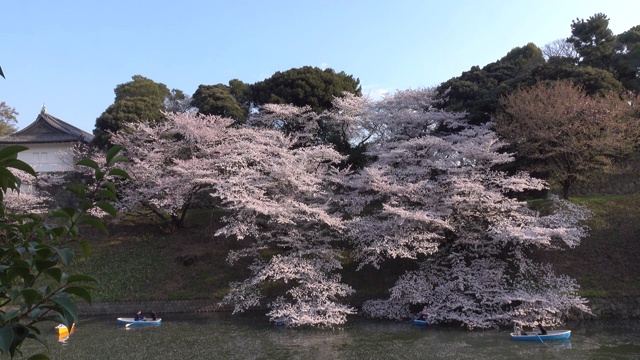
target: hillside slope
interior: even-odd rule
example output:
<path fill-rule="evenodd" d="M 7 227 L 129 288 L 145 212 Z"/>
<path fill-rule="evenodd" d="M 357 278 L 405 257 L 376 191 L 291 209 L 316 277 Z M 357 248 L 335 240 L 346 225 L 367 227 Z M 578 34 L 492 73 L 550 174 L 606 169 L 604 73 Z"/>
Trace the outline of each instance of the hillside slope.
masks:
<path fill-rule="evenodd" d="M 215 227 L 219 222 L 219 213 L 207 211 L 194 211 L 188 217 L 185 228 L 170 234 L 163 233 L 157 224 L 147 223 L 139 220 L 109 224 L 110 234 L 106 235 L 92 232 L 88 234 L 93 250 L 89 257 L 79 259 L 75 267 L 79 271 L 99 277 L 100 283 L 95 293 L 95 302 L 203 299 L 220 300 L 227 290 L 229 282 L 242 280 L 247 274 L 246 266 L 230 266 L 226 261 L 227 252 L 242 245 L 235 240 L 214 237 Z M 594 212 L 594 217 L 587 223 L 591 228 L 591 234 L 574 250 L 538 252 L 535 256 L 542 261 L 551 262 L 557 272 L 576 278 L 581 287 L 581 295 L 588 297 L 640 295 L 640 267 L 636 264 L 640 256 L 640 196 L 629 196 L 583 197 L 571 199 L 587 206 Z M 384 296 L 397 274 L 390 273 L 386 278 L 379 273 L 375 273 L 376 283 L 368 281 L 369 275 L 366 271 L 345 276 L 345 280 L 360 291 L 353 300 L 357 300 L 363 294 Z M 397 270 L 397 266 L 388 266 L 387 270 Z"/>

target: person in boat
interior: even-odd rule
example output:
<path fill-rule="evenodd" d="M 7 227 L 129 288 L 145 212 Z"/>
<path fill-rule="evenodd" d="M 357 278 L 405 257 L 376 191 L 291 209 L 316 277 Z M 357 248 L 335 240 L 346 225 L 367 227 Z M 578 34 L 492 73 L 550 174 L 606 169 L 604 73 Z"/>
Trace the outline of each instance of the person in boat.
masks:
<path fill-rule="evenodd" d="M 145 319 L 144 316 L 143 316 L 141 311 L 138 311 L 135 316 L 134 319 L 134 321 L 140 321 Z"/>
<path fill-rule="evenodd" d="M 540 334 L 545 335 L 547 334 L 547 330 L 540 324 L 542 323 L 537 323 L 537 327 L 540 333 Z"/>
<path fill-rule="evenodd" d="M 516 324 L 514 324 L 514 328 L 513 331 L 515 335 L 527 335 L 527 333 L 521 328 Z"/>
<path fill-rule="evenodd" d="M 421 321 L 425 321 L 427 320 L 427 316 L 428 314 L 426 310 L 423 310 L 423 311 L 419 313 L 416 319 L 417 320 Z"/>
<path fill-rule="evenodd" d="M 150 312 L 152 320 L 155 321 L 157 320 L 157 315 L 155 311 L 151 311 L 151 314 Z"/>

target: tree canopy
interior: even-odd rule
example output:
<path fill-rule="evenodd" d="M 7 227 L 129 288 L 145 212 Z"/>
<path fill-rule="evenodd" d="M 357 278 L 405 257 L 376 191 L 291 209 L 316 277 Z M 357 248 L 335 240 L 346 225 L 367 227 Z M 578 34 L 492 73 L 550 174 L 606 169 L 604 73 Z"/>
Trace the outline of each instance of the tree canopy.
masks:
<path fill-rule="evenodd" d="M 429 322 L 463 324 L 470 328 L 506 325 L 509 321 L 559 323 L 558 315 L 574 307 L 585 311 L 584 300 L 578 296 L 575 281 L 554 273 L 548 266 L 534 262 L 526 255 L 531 248 L 551 248 L 553 238 L 561 239 L 568 248 L 576 246 L 585 233 L 580 221 L 589 215 L 582 209 L 561 201 L 555 202 L 554 211 L 548 214 L 539 214 L 511 196 L 519 192 L 544 187 L 544 183 L 523 173 L 511 175 L 495 170 L 496 166 L 514 160 L 499 150 L 505 145 L 487 125 L 474 125 L 469 123 L 464 114 L 437 110 L 439 100 L 432 89 L 403 90 L 375 104 L 366 115 L 371 121 L 381 123 L 368 150 L 377 160 L 351 177 L 347 185 L 352 191 L 343 192 L 342 205 L 350 209 L 350 220 L 347 225 L 354 250 L 352 256 L 363 266 L 377 267 L 396 258 L 411 263 L 390 290 L 388 299 L 368 299 L 362 310 L 371 316 L 401 319 L 411 317 L 413 307 L 422 305 L 428 312 Z"/>
<path fill-rule="evenodd" d="M 115 89 L 115 101 L 96 120 L 95 128 L 93 132 L 94 136 L 93 145 L 100 147 L 104 147 L 110 145 L 110 137 L 109 132 L 116 132 L 122 129 L 127 129 L 131 124 L 143 122 L 154 123 L 159 123 L 164 121 L 165 102 L 172 97 L 172 92 L 163 83 L 157 83 L 152 80 L 140 75 L 133 75 L 132 81 L 118 85 Z"/>
<path fill-rule="evenodd" d="M 615 92 L 609 92 L 604 95 L 590 96 L 584 88 L 568 80 L 558 82 L 539 83 L 529 88 L 523 88 L 506 96 L 501 100 L 504 110 L 495 117 L 498 132 L 512 144 L 520 155 L 535 160 L 535 168 L 552 174 L 552 179 L 562 186 L 564 198 L 568 198 L 570 187 L 577 180 L 583 178 L 594 170 L 606 170 L 615 158 L 629 155 L 637 142 L 639 120 L 634 113 L 634 107 L 637 107 L 637 98 L 622 98 Z"/>
<path fill-rule="evenodd" d="M 471 121 L 475 123 L 486 123 L 500 108 L 500 98 L 522 87 L 529 87 L 540 81 L 570 80 L 582 86 L 590 94 L 603 94 L 610 91 L 622 92 L 626 90 L 638 92 L 640 83 L 640 49 L 639 45 L 640 33 L 637 26 L 617 36 L 608 28 L 609 20 L 606 15 L 599 13 L 586 20 L 575 19 L 571 24 L 572 32 L 571 37 L 548 44 L 541 50 L 534 44 L 530 43 L 523 47 L 513 49 L 501 59 L 483 67 L 475 66 L 438 86 L 438 93 L 446 96 L 445 108 L 451 111 L 466 111 Z"/>
<path fill-rule="evenodd" d="M 493 169 L 514 159 L 499 151 L 504 145 L 487 124 L 473 125 L 464 119 L 464 114 L 437 110 L 440 101 L 431 89 L 401 91 L 380 101 L 349 95 L 334 99 L 332 111 L 317 114 L 308 107 L 273 104 L 254 121 L 297 127 L 297 137 L 287 136 L 275 126 L 235 123 L 235 119 L 191 113 L 169 114 L 167 123 L 152 127 L 142 123 L 134 125 L 135 133 L 120 132 L 114 137 L 133 147 L 130 171 L 136 173 L 134 193 L 125 193 L 133 202 L 147 202 L 168 213 L 180 209 L 200 189 L 218 197 L 227 214 L 216 235 L 241 239 L 240 248 L 228 255 L 232 265 L 248 266 L 249 274 L 242 282 L 232 283 L 224 301 L 233 305 L 236 312 L 266 305 L 270 320 L 288 326 L 341 324 L 356 310 L 344 299 L 357 290 L 342 281 L 343 263 L 351 260 L 363 268 L 402 258 L 409 265 L 391 290 L 390 299 L 367 299 L 362 311 L 371 316 L 399 319 L 409 317 L 413 306 L 429 307 L 432 322 L 463 324 L 471 328 L 504 325 L 513 319 L 526 323 L 557 324 L 571 307 L 588 311 L 574 281 L 527 257 L 531 248 L 552 248 L 560 238 L 567 247 L 575 247 L 586 232 L 580 222 L 588 216 L 586 210 L 555 198 L 550 213 L 541 215 L 511 196 L 520 191 L 544 188 L 544 182 L 522 174 L 509 175 Z M 344 158 L 330 146 L 315 142 L 317 117 L 325 117 L 324 122 L 340 128 L 351 139 L 367 133 L 368 153 L 374 161 L 356 173 L 339 169 Z"/>
<path fill-rule="evenodd" d="M 8 106 L 4 101 L 0 103 L 0 136 L 6 135 L 15 132 L 17 129 L 16 124 L 17 126 L 17 115 L 19 115 L 15 108 Z"/>
<path fill-rule="evenodd" d="M 597 13 L 586 20 L 582 19 L 576 19 L 571 23 L 572 35 L 566 40 L 573 45 L 580 57 L 579 61 L 582 64 L 608 70 L 611 70 L 614 53 L 614 45 L 615 37 L 612 31 L 608 28 L 609 20 L 605 14 L 601 13 Z"/>
<path fill-rule="evenodd" d="M 317 113 L 332 108 L 333 97 L 341 97 L 346 92 L 361 96 L 361 88 L 359 80 L 343 72 L 337 72 L 330 68 L 323 70 L 316 67 L 305 66 L 301 68 L 295 68 L 282 72 L 278 71 L 269 78 L 252 85 L 252 98 L 256 105 L 261 105 L 269 103 L 278 104 L 290 104 L 301 107 L 308 106 Z"/>
<path fill-rule="evenodd" d="M 200 85 L 194 94 L 192 104 L 197 107 L 200 113 L 205 114 L 229 117 L 244 121 L 252 110 L 266 104 L 290 104 L 301 107 L 308 106 L 318 114 L 331 108 L 334 97 L 342 97 L 345 92 L 361 96 L 361 87 L 358 79 L 343 72 L 337 72 L 330 68 L 323 70 L 317 67 L 305 66 L 301 68 L 293 68 L 284 72 L 279 71 L 267 79 L 249 85 L 237 79 L 230 80 L 228 85 L 223 84 L 209 85 Z"/>
<path fill-rule="evenodd" d="M 439 85 L 437 89 L 439 94 L 446 97 L 445 108 L 451 111 L 468 111 L 468 118 L 474 123 L 479 124 L 488 122 L 492 114 L 496 112 L 499 106 L 499 98 L 504 95 L 516 89 L 520 83 L 528 81 L 532 69 L 544 63 L 544 58 L 540 49 L 530 42 L 523 47 L 513 49 L 499 61 L 489 64 L 482 68 L 475 66 L 458 77 L 449 80 Z"/>
<path fill-rule="evenodd" d="M 192 97 L 192 105 L 196 107 L 201 114 L 210 115 L 216 115 L 235 119 L 240 122 L 244 122 L 248 118 L 250 104 L 247 100 L 246 94 L 250 92 L 250 88 L 244 83 L 237 81 L 234 87 L 222 84 L 212 85 L 200 85 Z"/>
<path fill-rule="evenodd" d="M 618 46 L 615 61 L 615 68 L 619 78 L 625 88 L 640 94 L 640 24 L 617 36 Z"/>

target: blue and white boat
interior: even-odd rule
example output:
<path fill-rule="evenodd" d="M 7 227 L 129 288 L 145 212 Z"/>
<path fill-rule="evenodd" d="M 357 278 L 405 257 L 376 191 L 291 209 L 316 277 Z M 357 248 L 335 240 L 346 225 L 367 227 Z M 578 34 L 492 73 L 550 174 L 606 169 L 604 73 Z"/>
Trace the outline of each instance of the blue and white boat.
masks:
<path fill-rule="evenodd" d="M 571 330 L 548 330 L 546 334 L 542 334 L 537 331 L 533 331 L 524 333 L 510 333 L 511 339 L 518 341 L 543 341 L 554 340 L 569 339 L 571 335 Z"/>
<path fill-rule="evenodd" d="M 162 319 L 160 318 L 154 319 L 156 320 L 151 319 L 135 320 L 135 318 L 130 318 L 120 317 L 118 318 L 117 319 L 118 325 L 123 325 L 127 327 L 132 326 L 139 326 L 156 325 L 160 325 Z"/>
<path fill-rule="evenodd" d="M 427 320 L 412 319 L 413 323 L 413 324 L 419 326 L 427 326 L 429 324 Z"/>

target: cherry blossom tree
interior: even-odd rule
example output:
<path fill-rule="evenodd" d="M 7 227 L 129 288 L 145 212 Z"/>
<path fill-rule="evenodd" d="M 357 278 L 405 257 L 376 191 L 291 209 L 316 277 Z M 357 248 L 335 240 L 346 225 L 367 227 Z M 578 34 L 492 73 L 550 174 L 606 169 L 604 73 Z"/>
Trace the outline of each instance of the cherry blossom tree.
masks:
<path fill-rule="evenodd" d="M 127 165 L 127 169 L 134 181 L 123 185 L 123 194 L 120 206 L 130 212 L 137 212 L 143 214 L 153 214 L 164 223 L 165 230 L 172 231 L 182 226 L 187 212 L 192 205 L 195 197 L 204 190 L 211 188 L 212 181 L 207 178 L 199 178 L 194 173 L 177 171 L 178 160 L 202 156 L 199 145 L 195 143 L 179 132 L 175 119 L 190 117 L 191 113 L 178 114 L 164 113 L 170 120 L 163 123 L 151 125 L 144 123 L 133 124 L 131 131 L 122 131 L 110 134 L 113 143 L 124 146 L 131 161 Z"/>
<path fill-rule="evenodd" d="M 24 172 L 20 171 L 14 170 L 14 175 L 18 178 L 23 179 L 20 188 L 15 190 L 8 190 L 4 197 L 5 207 L 8 211 L 17 214 L 24 214 L 31 213 L 42 214 L 49 210 L 45 207 L 51 200 L 50 195 L 37 187 L 38 178 L 28 176 Z"/>
<path fill-rule="evenodd" d="M 528 323 L 539 320 L 549 325 L 559 323 L 562 314 L 574 307 L 588 312 L 584 299 L 577 296 L 577 283 L 565 276 L 554 274 L 548 265 L 535 263 L 526 256 L 532 248 L 575 247 L 587 231 L 579 222 L 587 218 L 589 212 L 573 204 L 553 198 L 554 211 L 543 217 L 525 203 L 514 199 L 513 194 L 530 189 L 542 189 L 546 184 L 523 173 L 511 176 L 495 170 L 496 166 L 512 161 L 511 155 L 499 152 L 504 145 L 490 128 L 491 124 L 476 126 L 466 122 L 462 113 L 451 113 L 435 109 L 434 93 L 428 89 L 401 91 L 375 104 L 362 104 L 370 109 L 368 117 L 378 130 L 370 147 L 370 155 L 378 160 L 350 179 L 349 187 L 357 194 L 346 192 L 341 200 L 354 217 L 348 225 L 355 250 L 353 255 L 363 267 L 369 265 L 377 267 L 384 261 L 394 258 L 413 259 L 418 269 L 407 271 L 390 291 L 390 297 L 385 300 L 371 300 L 364 303 L 363 311 L 372 316 L 398 319 L 410 317 L 412 305 L 425 306 L 432 322 L 459 322 L 470 328 L 498 326 L 513 321 Z"/>
<path fill-rule="evenodd" d="M 589 96 L 584 88 L 566 80 L 550 83 L 539 83 L 529 88 L 520 89 L 504 97 L 501 101 L 504 111 L 495 117 L 497 129 L 514 147 L 520 156 L 533 160 L 532 169 L 549 173 L 551 179 L 558 183 L 562 188 L 564 199 L 568 198 L 571 186 L 578 180 L 587 180 L 592 172 L 612 172 L 615 168 L 613 160 L 627 156 L 634 150 L 640 134 L 637 113 L 637 96 L 621 96 L 617 93 L 611 92 L 601 96 Z"/>
<path fill-rule="evenodd" d="M 64 188 L 64 185 L 67 183 L 64 172 L 53 172 L 39 173 L 34 177 L 20 170 L 12 169 L 11 171 L 17 178 L 21 179 L 20 188 L 13 190 L 8 190 L 4 196 L 5 207 L 9 211 L 15 214 L 24 214 L 33 213 L 42 215 L 48 211 L 48 208 L 54 204 L 54 192 Z M 69 169 L 73 169 L 74 164 L 71 164 Z M 76 169 L 82 169 L 79 165 Z"/>
<path fill-rule="evenodd" d="M 348 256 L 363 266 L 378 268 L 382 262 L 397 258 L 415 262 L 391 289 L 389 299 L 367 301 L 363 307 L 364 314 L 397 319 L 409 317 L 413 306 L 424 306 L 430 310 L 430 321 L 462 323 L 470 328 L 498 326 L 511 322 L 556 324 L 571 307 L 588 311 L 573 279 L 555 274 L 548 265 L 533 262 L 527 255 L 533 248 L 569 248 L 577 246 L 587 230 L 581 224 L 589 212 L 569 202 L 550 198 L 550 213 L 540 214 L 513 196 L 521 191 L 543 188 L 546 184 L 523 173 L 509 175 L 494 169 L 514 159 L 500 150 L 505 145 L 490 128 L 491 124 L 472 125 L 465 121 L 465 114 L 436 110 L 434 92 L 428 89 L 401 91 L 378 102 L 349 96 L 335 101 L 333 110 L 317 115 L 304 109 L 285 105 L 269 105 L 269 111 L 249 120 L 246 126 L 237 126 L 232 119 L 191 113 L 167 114 L 168 122 L 152 128 L 140 123 L 131 133 L 117 133 L 113 138 L 128 148 L 132 166 L 126 170 L 143 186 L 129 189 L 130 202 L 151 202 L 160 210 L 171 212 L 187 203 L 195 188 L 218 197 L 228 213 L 216 235 L 234 236 L 247 246 L 228 255 L 232 263 L 248 258 L 250 274 L 244 281 L 232 284 L 224 302 L 234 305 L 235 313 L 260 305 L 267 305 L 270 320 L 289 326 L 342 324 L 356 310 L 340 300 L 355 290 L 341 282 L 342 261 Z M 287 127 L 310 126 L 309 116 L 323 116 L 323 121 L 344 131 L 347 138 L 367 144 L 372 163 L 364 169 L 350 173 L 337 169 L 344 157 L 329 146 L 316 142 L 313 136 L 292 137 L 284 133 Z M 265 304 L 266 296 L 276 293 L 275 300 Z"/>
<path fill-rule="evenodd" d="M 236 313 L 257 305 L 269 305 L 268 317 L 272 320 L 289 326 L 341 324 L 356 310 L 337 301 L 353 290 L 340 281 L 341 258 L 340 235 L 345 229 L 340 215 L 332 211 L 329 200 L 333 193 L 334 164 L 344 158 L 328 146 L 296 146 L 300 141 L 275 130 L 234 125 L 234 120 L 217 116 L 191 113 L 167 114 L 167 122 L 153 127 L 137 123 L 131 133 L 120 132 L 112 136 L 113 141 L 126 147 L 131 161 L 128 170 L 136 185 L 125 190 L 125 201 L 131 206 L 136 203 L 175 214 L 186 209 L 191 197 L 198 191 L 206 191 L 219 198 L 228 215 L 217 235 L 232 236 L 249 243 L 245 248 L 229 255 L 231 263 L 247 257 L 251 262 L 251 275 L 243 282 L 231 284 L 230 292 L 224 301 L 234 305 Z M 273 302 L 264 304 L 264 289 L 266 285 L 282 290 Z"/>
<path fill-rule="evenodd" d="M 248 121 L 251 126 L 262 127 L 278 130 L 289 136 L 294 136 L 297 140 L 295 146 L 328 145 L 340 153 L 346 156 L 340 166 L 344 167 L 361 168 L 366 164 L 367 158 L 362 154 L 366 151 L 366 146 L 371 135 L 375 133 L 370 127 L 374 126 L 365 115 L 359 112 L 365 107 L 361 105 L 371 100 L 367 97 L 362 97 L 345 91 L 341 97 L 335 97 L 333 101 L 333 108 L 318 114 L 309 106 L 300 107 L 293 105 L 265 104 L 260 107 L 260 111 L 253 115 Z"/>

